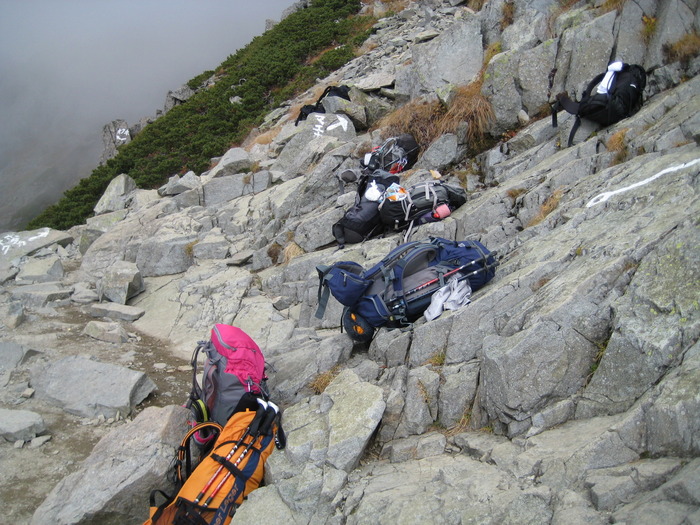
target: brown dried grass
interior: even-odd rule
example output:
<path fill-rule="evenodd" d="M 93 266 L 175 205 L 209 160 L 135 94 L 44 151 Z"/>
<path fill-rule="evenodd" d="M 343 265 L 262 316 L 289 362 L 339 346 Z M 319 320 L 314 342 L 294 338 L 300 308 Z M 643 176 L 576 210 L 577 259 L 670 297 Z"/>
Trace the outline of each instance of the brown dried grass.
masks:
<path fill-rule="evenodd" d="M 295 242 L 291 242 L 283 249 L 283 263 L 286 264 L 295 258 L 299 256 L 304 254 L 306 252 Z"/>
<path fill-rule="evenodd" d="M 468 122 L 467 138 L 470 145 L 480 143 L 484 140 L 488 128 L 495 116 L 491 105 L 487 98 L 481 94 L 481 82 L 474 82 L 465 86 L 459 87 L 449 109 L 440 120 L 438 130 L 440 134 L 455 132 L 460 123 Z"/>
<path fill-rule="evenodd" d="M 605 12 L 609 12 L 615 10 L 621 10 L 627 0 L 607 0 L 601 5 L 601 10 Z"/>
<path fill-rule="evenodd" d="M 446 112 L 440 102 L 412 101 L 402 106 L 384 117 L 378 122 L 377 127 L 382 129 L 382 133 L 385 138 L 409 132 L 416 140 L 422 149 L 427 148 L 441 133 L 440 122 Z"/>
<path fill-rule="evenodd" d="M 281 125 L 271 129 L 265 132 L 260 134 L 253 140 L 253 144 L 267 145 L 271 143 L 281 131 Z"/>
<path fill-rule="evenodd" d="M 628 151 L 626 141 L 626 135 L 630 128 L 625 128 L 611 135 L 606 142 L 606 148 L 611 152 L 615 153 L 611 163 L 612 166 L 623 163 L 627 159 Z"/>
<path fill-rule="evenodd" d="M 503 30 L 507 27 L 513 24 L 515 15 L 515 2 L 507 0 L 502 4 L 500 26 L 501 30 Z"/>
<path fill-rule="evenodd" d="M 541 206 L 539 212 L 528 223 L 526 227 L 534 226 L 540 223 L 551 213 L 557 208 L 563 195 L 563 190 L 557 188 L 553 194 L 549 196 Z"/>
<path fill-rule="evenodd" d="M 686 67 L 691 59 L 699 55 L 700 53 L 700 35 L 696 32 L 684 35 L 680 40 L 672 44 L 663 46 L 663 50 L 670 62 L 674 62 L 678 61 Z"/>
<path fill-rule="evenodd" d="M 337 365 L 329 370 L 323 373 L 318 374 L 314 379 L 312 379 L 308 385 L 315 393 L 317 395 L 323 393 L 328 386 L 339 373 L 340 371 L 340 367 L 341 366 Z"/>

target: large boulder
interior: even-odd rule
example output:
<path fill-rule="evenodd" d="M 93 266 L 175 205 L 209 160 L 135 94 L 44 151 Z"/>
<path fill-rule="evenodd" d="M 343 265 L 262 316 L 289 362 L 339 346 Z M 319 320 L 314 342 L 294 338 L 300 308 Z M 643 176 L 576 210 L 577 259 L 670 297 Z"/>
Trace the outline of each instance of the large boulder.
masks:
<path fill-rule="evenodd" d="M 52 523 L 59 525 L 86 523 L 119 524 L 144 522 L 148 517 L 148 495 L 156 487 L 172 494 L 174 488 L 167 478 L 177 448 L 187 427 L 186 421 L 189 411 L 179 406 L 169 406 L 164 408 L 148 407 L 132 421 L 109 433 L 96 444 L 91 453 L 77 470 L 59 482 L 35 511 L 31 521 L 33 525 Z"/>
<path fill-rule="evenodd" d="M 111 181 L 104 193 L 94 208 L 95 215 L 112 212 L 125 208 L 127 204 L 127 200 L 130 193 L 137 188 L 135 181 L 126 174 L 120 174 Z"/>
<path fill-rule="evenodd" d="M 72 242 L 73 238 L 69 233 L 48 228 L 40 228 L 42 229 L 20 232 L 9 232 L 5 233 L 0 236 L 0 272 L 5 272 L 15 265 L 15 260 L 21 257 L 31 255 L 40 250 L 55 244 L 62 246 L 66 246 Z"/>
<path fill-rule="evenodd" d="M 39 434 L 43 433 L 46 429 L 44 421 L 40 414 L 26 410 L 13 410 L 0 408 L 0 436 L 6 440 L 11 442 L 31 440 Z"/>
<path fill-rule="evenodd" d="M 476 79 L 482 67 L 483 49 L 480 23 L 476 17 L 471 17 L 456 23 L 438 37 L 425 43 L 414 46 L 411 51 L 412 57 L 411 64 L 398 70 L 396 74 L 395 90 L 397 94 L 412 98 L 434 93 L 437 89 L 449 84 L 465 85 Z"/>
<path fill-rule="evenodd" d="M 32 384 L 38 397 L 71 413 L 82 417 L 95 418 L 102 416 L 109 419 L 119 413 L 123 416 L 129 415 L 137 405 L 156 389 L 156 385 L 146 374 L 113 364 L 103 363 L 84 356 L 69 356 L 53 362 L 41 363 L 34 366 L 31 371 Z"/>
<path fill-rule="evenodd" d="M 98 300 L 106 300 L 120 304 L 125 305 L 129 299 L 141 293 L 144 289 L 144 285 L 142 277 L 138 267 L 135 263 L 124 261 L 115 261 L 106 271 L 104 275 L 98 282 L 97 290 Z"/>

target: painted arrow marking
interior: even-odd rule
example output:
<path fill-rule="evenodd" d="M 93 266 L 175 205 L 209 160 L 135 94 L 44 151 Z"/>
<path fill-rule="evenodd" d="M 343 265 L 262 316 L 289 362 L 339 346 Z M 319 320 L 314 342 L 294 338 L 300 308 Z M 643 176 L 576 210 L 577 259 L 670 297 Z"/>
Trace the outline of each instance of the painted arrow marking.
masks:
<path fill-rule="evenodd" d="M 339 115 L 337 116 L 338 120 L 338 121 L 330 125 L 325 130 L 330 131 L 339 127 L 342 127 L 343 131 L 347 131 L 348 125 L 348 120 L 344 117 Z"/>

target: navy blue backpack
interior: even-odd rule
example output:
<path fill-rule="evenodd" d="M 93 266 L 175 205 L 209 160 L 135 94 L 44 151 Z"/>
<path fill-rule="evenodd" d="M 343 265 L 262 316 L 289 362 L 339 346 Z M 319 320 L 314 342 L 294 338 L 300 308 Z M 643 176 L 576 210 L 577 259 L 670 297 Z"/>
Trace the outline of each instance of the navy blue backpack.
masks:
<path fill-rule="evenodd" d="M 371 341 L 376 328 L 384 326 L 394 328 L 407 326 L 419 318 L 430 304 L 433 293 L 446 284 L 449 277 L 456 276 L 460 280 L 468 279 L 472 291 L 476 291 L 493 279 L 497 264 L 494 254 L 478 241 L 468 240 L 458 242 L 432 236 L 429 240 L 408 242 L 394 249 L 378 263 L 366 270 L 359 264 L 351 261 L 343 261 L 330 265 L 316 266 L 319 276 L 318 305 L 316 317 L 322 319 L 330 294 L 345 307 L 342 322 L 351 338 L 359 342 Z"/>

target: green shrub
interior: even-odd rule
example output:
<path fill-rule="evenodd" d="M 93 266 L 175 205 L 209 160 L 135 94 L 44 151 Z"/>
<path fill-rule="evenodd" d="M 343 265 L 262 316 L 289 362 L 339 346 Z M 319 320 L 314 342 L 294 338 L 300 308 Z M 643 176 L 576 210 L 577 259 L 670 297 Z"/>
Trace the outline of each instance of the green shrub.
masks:
<path fill-rule="evenodd" d="M 369 34 L 367 27 L 369 17 L 355 17 L 361 6 L 359 0 L 315 0 L 309 7 L 294 13 L 229 57 L 216 69 L 217 82 L 212 86 L 197 92 L 185 103 L 175 107 L 146 127 L 127 144 L 119 148 L 117 155 L 65 193 L 60 201 L 46 209 L 28 224 L 29 229 L 47 226 L 64 230 L 85 221 L 112 179 L 123 172 L 131 176 L 140 188 L 157 188 L 175 173 L 183 174 L 190 170 L 200 173 L 209 168 L 212 157 L 220 156 L 233 145 L 242 141 L 267 113 L 283 102 L 310 88 L 319 77 L 323 77 L 353 58 L 353 45 L 360 45 Z M 215 73 L 208 70 L 187 82 L 192 89 L 198 88 Z M 240 97 L 242 103 L 232 105 L 229 101 L 234 96 Z"/>

